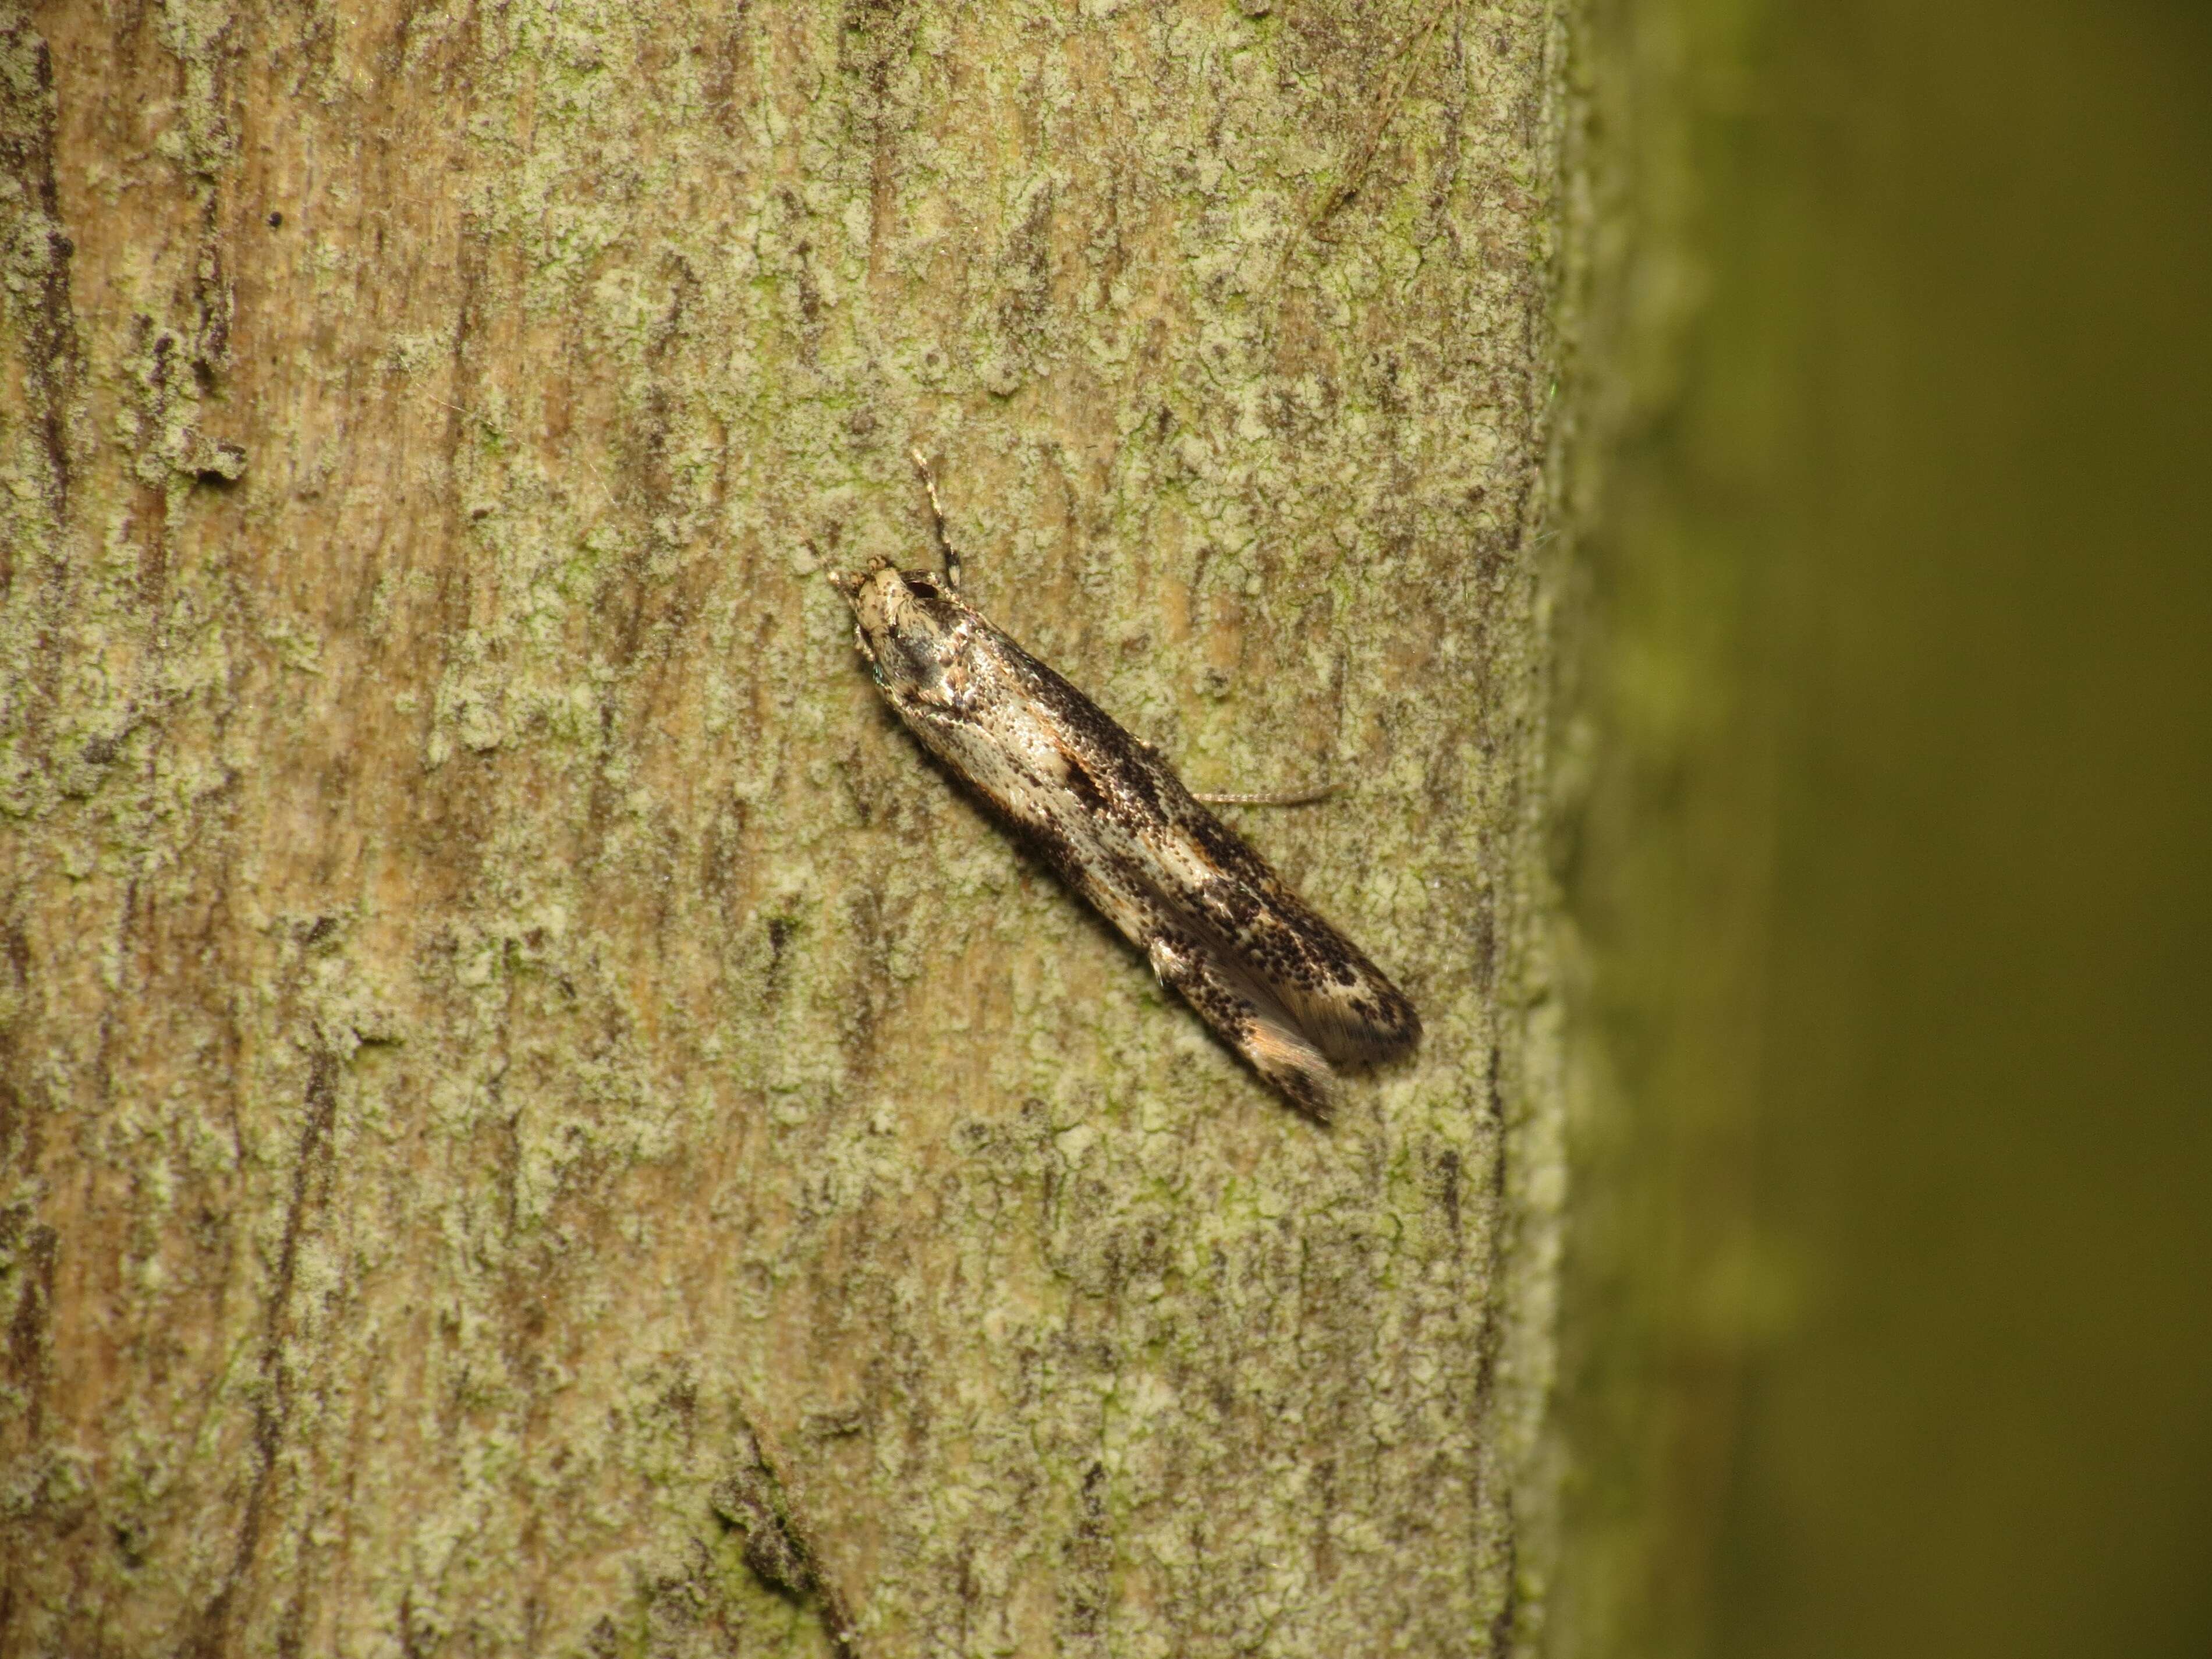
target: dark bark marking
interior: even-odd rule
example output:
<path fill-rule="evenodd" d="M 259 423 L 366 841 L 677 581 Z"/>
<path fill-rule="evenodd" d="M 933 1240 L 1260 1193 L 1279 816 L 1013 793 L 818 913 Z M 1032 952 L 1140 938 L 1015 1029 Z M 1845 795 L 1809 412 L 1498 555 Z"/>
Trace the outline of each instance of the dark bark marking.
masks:
<path fill-rule="evenodd" d="M 1474 1408 L 1478 1428 L 1494 1417 L 1496 1370 L 1503 1341 L 1507 1207 L 1507 1128 L 1500 1074 L 1502 1048 L 1492 1047 L 1486 1078 L 1486 1103 L 1496 1137 L 1488 1188 L 1488 1243 L 1482 1321 L 1479 1335 Z M 1504 1600 L 1487 1632 L 1492 1659 L 1509 1653 L 1517 1613 L 1517 1538 L 1510 1485 L 1499 1496 L 1506 1563 Z M 1480 1441 L 1474 1479 L 1474 1514 L 1480 1519 L 1489 1485 L 1495 1475 L 1496 1437 L 1494 1433 Z"/>
<path fill-rule="evenodd" d="M 1518 1538 L 1511 1494 L 1508 1492 L 1504 1500 L 1505 1551 L 1505 1592 L 1501 1606 L 1491 1623 L 1488 1632 L 1491 1659 L 1502 1659 L 1511 1651 L 1513 1634 L 1518 1620 Z"/>
<path fill-rule="evenodd" d="M 1379 105 L 1343 179 L 1333 184 L 1307 217 L 1307 234 L 1316 236 L 1328 218 L 1357 192 L 1365 178 L 1421 64 L 1423 50 L 1441 21 L 1460 10 L 1459 0 L 1441 6 L 1398 54 L 1405 62 L 1396 86 Z"/>
<path fill-rule="evenodd" d="M 854 1620 L 836 1584 L 823 1569 L 817 1532 L 802 1512 L 794 1480 L 770 1443 L 741 1407 L 738 1461 L 732 1473 L 717 1484 L 709 1502 L 725 1528 L 744 1532 L 743 1557 L 747 1565 L 764 1583 L 799 1601 L 813 1601 L 836 1659 L 860 1659 Z"/>
<path fill-rule="evenodd" d="M 328 1159 L 327 1144 L 334 1122 L 337 1102 L 337 1060 L 326 1049 L 313 1055 L 305 1096 L 305 1114 L 258 1366 L 259 1390 L 254 1404 L 253 1474 L 230 1565 L 222 1584 L 204 1613 L 191 1651 L 205 1659 L 215 1659 L 226 1650 L 229 1616 L 238 1590 L 250 1571 L 265 1522 L 268 1495 L 276 1457 L 291 1408 L 291 1389 L 281 1365 L 281 1352 L 291 1302 L 312 1176 Z"/>
<path fill-rule="evenodd" d="M 1500 1076 L 1501 1048 L 1492 1047 L 1486 1074 L 1486 1102 L 1497 1136 L 1488 1185 L 1488 1243 L 1485 1301 L 1479 1342 L 1475 1406 L 1480 1417 L 1490 1412 L 1498 1351 L 1503 1341 L 1500 1314 L 1503 1299 L 1503 1269 L 1505 1248 L 1504 1223 L 1506 1217 L 1506 1129 Z"/>
<path fill-rule="evenodd" d="M 26 374 L 34 406 L 31 415 L 48 465 L 48 506 L 58 523 L 66 517 L 72 472 L 65 427 L 79 377 L 81 350 L 74 322 L 70 276 L 75 246 L 61 220 L 54 163 L 56 101 L 51 51 L 43 39 L 33 36 L 27 18 L 19 12 L 0 23 L 0 52 L 18 61 L 27 56 L 33 70 L 29 96 L 0 100 L 13 107 L 0 115 L 0 170 L 13 177 L 45 224 L 45 257 L 39 263 L 36 289 L 19 314 L 25 337 Z M 13 585 L 12 559 L 0 550 L 0 594 Z M 21 46 L 26 36 L 35 40 L 27 53 Z"/>
<path fill-rule="evenodd" d="M 50 1224 L 31 1223 L 27 1208 L 12 1207 L 0 1213 L 0 1258 L 8 1263 L 0 1282 L 15 1279 L 15 1305 L 7 1326 L 5 1374 L 27 1400 L 25 1445 L 40 1445 L 45 1400 L 51 1376 L 51 1334 L 58 1255 L 58 1233 Z"/>

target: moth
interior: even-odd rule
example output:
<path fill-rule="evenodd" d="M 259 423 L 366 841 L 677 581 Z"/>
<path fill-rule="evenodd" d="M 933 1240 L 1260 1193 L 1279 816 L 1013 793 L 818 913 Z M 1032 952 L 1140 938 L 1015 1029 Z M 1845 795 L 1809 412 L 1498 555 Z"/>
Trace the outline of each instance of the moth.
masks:
<path fill-rule="evenodd" d="M 1303 901 L 1266 861 L 1188 791 L 1156 749 L 1127 733 L 1090 699 L 957 597 L 961 568 L 927 465 L 917 453 L 943 557 L 942 574 L 901 569 L 878 557 L 863 574 L 828 576 L 855 614 L 857 645 L 883 695 L 902 721 L 1009 829 L 1146 957 L 1154 972 L 1267 1081 L 1302 1111 L 1326 1122 L 1340 1097 L 1339 1065 L 1383 1061 L 1412 1050 L 1422 1030 L 1413 1003 L 1362 951 Z"/>

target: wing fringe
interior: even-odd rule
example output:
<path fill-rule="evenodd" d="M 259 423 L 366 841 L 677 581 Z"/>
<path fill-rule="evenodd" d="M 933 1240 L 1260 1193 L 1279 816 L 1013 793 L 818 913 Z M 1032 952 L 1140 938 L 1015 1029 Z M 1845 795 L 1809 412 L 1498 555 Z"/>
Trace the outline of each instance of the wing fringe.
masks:
<path fill-rule="evenodd" d="M 1240 842 L 1235 843 L 1249 864 L 1238 880 L 1206 879 L 1185 893 L 1163 896 L 1173 909 L 1187 915 L 1200 931 L 1220 936 L 1220 954 L 1236 963 L 1317 1048 L 1339 1063 L 1367 1064 L 1398 1058 L 1415 1047 L 1422 1032 L 1419 1017 L 1410 1000 L 1358 948 L 1303 902 L 1259 856 Z"/>
<path fill-rule="evenodd" d="M 1203 1020 L 1267 1082 L 1304 1113 L 1323 1123 L 1330 1121 L 1340 1097 L 1340 1081 L 1326 1058 L 1282 1008 L 1246 975 L 1237 971 L 1236 960 L 1192 935 L 1163 933 L 1152 939 L 1146 953 L 1158 977 L 1185 999 Z"/>

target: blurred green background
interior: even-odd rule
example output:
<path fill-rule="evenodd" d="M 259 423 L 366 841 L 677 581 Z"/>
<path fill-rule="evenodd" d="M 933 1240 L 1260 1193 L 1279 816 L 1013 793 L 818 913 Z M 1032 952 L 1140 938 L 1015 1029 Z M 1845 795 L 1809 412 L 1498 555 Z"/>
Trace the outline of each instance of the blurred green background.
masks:
<path fill-rule="evenodd" d="M 1577 1468 L 1561 1616 L 1565 1651 L 1738 1656 L 2212 1655 L 2212 7 L 1656 0 L 1595 7 L 1588 64 L 1600 242 L 1585 357 L 1594 412 L 1589 664 L 1577 696 L 1584 804 L 1563 862 L 1586 940 L 1595 1028 L 1577 1142 L 1591 1206 L 1572 1273 Z"/>

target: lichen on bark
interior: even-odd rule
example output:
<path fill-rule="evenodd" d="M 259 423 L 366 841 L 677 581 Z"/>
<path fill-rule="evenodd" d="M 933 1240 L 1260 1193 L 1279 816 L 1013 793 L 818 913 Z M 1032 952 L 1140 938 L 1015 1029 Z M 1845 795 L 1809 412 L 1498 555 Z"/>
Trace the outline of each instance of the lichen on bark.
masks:
<path fill-rule="evenodd" d="M 1547 689 L 1544 526 L 1559 20 L 1547 6 L 443 6 L 257 9 L 40 7 L 6 23 L 5 592 L 0 599 L 0 1017 L 6 1650 L 399 1652 L 1106 1653 L 1505 1652 L 1540 1632 L 1559 1123 L 1541 827 Z M 1332 1132 L 1283 1110 L 1079 903 L 1000 838 L 878 706 L 823 572 L 925 546 L 909 447 L 936 457 L 978 602 L 1205 788 L 1347 780 L 1337 804 L 1248 822 L 1255 840 L 1417 997 L 1430 1031 L 1418 1060 L 1364 1081 Z"/>

